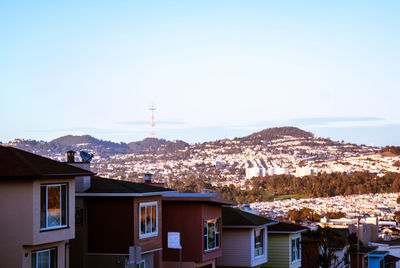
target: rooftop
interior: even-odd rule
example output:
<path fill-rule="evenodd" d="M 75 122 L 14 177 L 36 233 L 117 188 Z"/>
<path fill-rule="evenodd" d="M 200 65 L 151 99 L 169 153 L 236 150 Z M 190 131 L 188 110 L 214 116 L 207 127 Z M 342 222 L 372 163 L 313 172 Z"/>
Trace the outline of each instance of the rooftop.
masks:
<path fill-rule="evenodd" d="M 5 179 L 9 178 L 18 179 L 29 179 L 47 177 L 84 176 L 93 175 L 94 173 L 89 171 L 47 158 L 25 151 L 12 147 L 0 146 L 0 179 Z"/>
<path fill-rule="evenodd" d="M 278 223 L 267 218 L 260 216 L 231 207 L 222 207 L 222 220 L 224 228 L 254 228 L 273 225 Z"/>
<path fill-rule="evenodd" d="M 155 186 L 149 185 L 145 183 L 138 183 L 127 181 L 111 179 L 108 179 L 96 176 L 91 176 L 90 188 L 83 193 L 77 193 L 78 196 L 88 196 L 92 194 L 94 195 L 109 194 L 122 194 L 120 195 L 126 194 L 130 195 L 134 194 L 141 195 L 152 193 L 152 194 L 156 193 L 161 194 L 167 192 L 173 192 L 174 190 L 162 187 Z"/>
<path fill-rule="evenodd" d="M 273 225 L 268 229 L 268 233 L 280 233 L 285 234 L 300 233 L 308 230 L 308 228 L 295 224 L 281 222 L 277 223 L 279 224 Z"/>

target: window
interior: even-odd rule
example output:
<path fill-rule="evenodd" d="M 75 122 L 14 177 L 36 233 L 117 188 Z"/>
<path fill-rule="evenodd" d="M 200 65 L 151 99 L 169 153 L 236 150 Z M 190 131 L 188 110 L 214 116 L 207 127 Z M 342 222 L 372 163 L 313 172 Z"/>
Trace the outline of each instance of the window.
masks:
<path fill-rule="evenodd" d="M 254 240 L 255 244 L 254 245 L 255 253 L 255 257 L 264 255 L 264 242 L 265 234 L 264 236 L 265 230 L 266 229 L 259 229 L 254 231 Z"/>
<path fill-rule="evenodd" d="M 291 240 L 291 244 L 292 262 L 299 261 L 301 258 L 301 252 L 300 237 L 298 237 Z"/>
<path fill-rule="evenodd" d="M 52 249 L 48 249 L 37 251 L 33 251 L 32 254 L 32 268 L 56 268 L 57 266 L 57 249 L 55 248 L 50 248 Z"/>
<path fill-rule="evenodd" d="M 139 238 L 143 238 L 147 237 L 156 236 L 158 233 L 158 219 L 157 202 L 148 202 L 146 203 L 141 203 L 139 206 L 140 211 L 139 224 L 140 231 Z"/>
<path fill-rule="evenodd" d="M 40 226 L 41 230 L 48 229 L 54 229 L 63 227 L 67 227 L 68 221 L 68 184 L 55 184 L 41 185 L 40 192 L 41 197 L 40 206 L 41 215 L 40 220 Z"/>
<path fill-rule="evenodd" d="M 216 219 L 204 220 L 204 249 L 205 251 L 215 249 L 220 247 L 220 233 L 221 223 L 220 225 L 221 219 L 219 218 Z"/>

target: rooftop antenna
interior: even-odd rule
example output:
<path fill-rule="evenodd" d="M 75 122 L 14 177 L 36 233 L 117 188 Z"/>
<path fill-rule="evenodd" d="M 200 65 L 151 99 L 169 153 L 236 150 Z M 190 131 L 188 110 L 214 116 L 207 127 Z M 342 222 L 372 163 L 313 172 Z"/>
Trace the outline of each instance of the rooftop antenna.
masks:
<path fill-rule="evenodd" d="M 155 128 L 155 113 L 156 107 L 155 109 L 154 103 L 152 103 L 149 109 L 151 113 L 151 137 L 154 138 L 156 137 Z"/>

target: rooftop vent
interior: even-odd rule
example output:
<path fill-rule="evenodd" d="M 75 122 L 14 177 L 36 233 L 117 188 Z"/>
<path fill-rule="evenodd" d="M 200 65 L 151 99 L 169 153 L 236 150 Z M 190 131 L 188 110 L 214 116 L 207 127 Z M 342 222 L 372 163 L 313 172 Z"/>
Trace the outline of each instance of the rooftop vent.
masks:
<path fill-rule="evenodd" d="M 145 177 L 144 178 L 144 183 L 152 183 L 152 176 L 153 174 L 149 172 L 144 173 Z"/>

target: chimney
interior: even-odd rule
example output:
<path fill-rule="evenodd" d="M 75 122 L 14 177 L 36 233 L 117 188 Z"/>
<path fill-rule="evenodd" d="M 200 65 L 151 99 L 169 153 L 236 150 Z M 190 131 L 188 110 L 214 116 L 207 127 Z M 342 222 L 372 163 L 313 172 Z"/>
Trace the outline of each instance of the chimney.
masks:
<path fill-rule="evenodd" d="M 75 191 L 78 192 L 83 192 L 87 190 L 91 187 L 91 176 L 76 176 L 75 179 Z M 67 154 L 67 164 L 73 166 L 84 169 L 90 171 L 91 171 L 90 164 L 90 162 L 82 162 L 84 161 L 79 162 L 75 162 L 75 151 L 68 151 Z"/>
<path fill-rule="evenodd" d="M 153 182 L 152 180 L 152 176 L 153 174 L 149 172 L 144 173 L 145 177 L 144 178 L 144 183 L 152 186 L 163 187 L 165 186 L 163 182 Z"/>
<path fill-rule="evenodd" d="M 67 163 L 74 163 L 75 161 L 75 151 L 69 150 L 71 151 L 67 151 Z"/>

